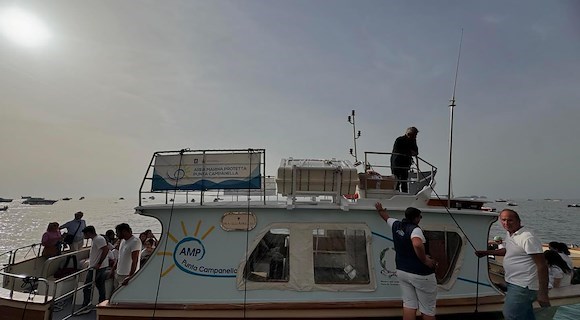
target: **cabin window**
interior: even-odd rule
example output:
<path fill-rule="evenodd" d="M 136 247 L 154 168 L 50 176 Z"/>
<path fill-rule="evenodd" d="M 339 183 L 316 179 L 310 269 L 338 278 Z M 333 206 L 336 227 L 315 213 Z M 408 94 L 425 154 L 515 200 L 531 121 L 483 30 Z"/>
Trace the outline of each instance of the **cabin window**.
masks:
<path fill-rule="evenodd" d="M 366 284 L 370 282 L 370 277 L 368 263 L 366 237 L 365 231 L 360 229 L 325 229 L 319 228 L 313 230 L 313 247 L 314 279 L 316 284 Z"/>
<path fill-rule="evenodd" d="M 438 284 L 443 284 L 449 281 L 455 267 L 460 251 L 462 244 L 462 239 L 458 233 L 449 231 L 433 231 L 423 230 L 424 233 L 427 240 L 427 251 L 438 263 L 438 267 L 436 271 L 436 276 Z"/>
<path fill-rule="evenodd" d="M 264 282 L 288 282 L 289 262 L 288 256 L 289 254 L 289 229 L 285 228 L 277 228 L 271 229 L 265 234 L 251 254 L 246 264 L 244 277 L 249 281 Z"/>

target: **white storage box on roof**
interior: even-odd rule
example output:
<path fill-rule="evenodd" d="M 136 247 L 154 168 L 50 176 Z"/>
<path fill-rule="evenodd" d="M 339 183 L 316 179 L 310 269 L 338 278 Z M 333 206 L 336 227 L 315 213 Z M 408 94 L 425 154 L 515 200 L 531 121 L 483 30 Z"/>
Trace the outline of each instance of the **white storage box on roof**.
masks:
<path fill-rule="evenodd" d="M 301 195 L 321 195 L 325 194 L 334 195 L 355 194 L 358 183 L 358 177 L 356 168 L 347 160 L 335 160 L 299 159 L 288 158 L 281 161 L 276 180 L 278 192 L 284 196 Z"/>

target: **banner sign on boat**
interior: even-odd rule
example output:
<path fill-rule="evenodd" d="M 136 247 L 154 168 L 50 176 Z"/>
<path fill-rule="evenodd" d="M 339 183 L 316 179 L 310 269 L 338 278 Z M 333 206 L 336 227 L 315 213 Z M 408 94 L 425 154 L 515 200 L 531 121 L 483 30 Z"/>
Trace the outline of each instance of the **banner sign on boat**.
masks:
<path fill-rule="evenodd" d="M 175 190 L 199 190 L 222 189 L 261 189 L 261 176 L 260 171 L 261 159 L 261 155 L 256 153 L 233 153 L 205 154 L 195 154 L 157 155 L 155 159 L 154 169 L 152 183 L 152 191 Z"/>

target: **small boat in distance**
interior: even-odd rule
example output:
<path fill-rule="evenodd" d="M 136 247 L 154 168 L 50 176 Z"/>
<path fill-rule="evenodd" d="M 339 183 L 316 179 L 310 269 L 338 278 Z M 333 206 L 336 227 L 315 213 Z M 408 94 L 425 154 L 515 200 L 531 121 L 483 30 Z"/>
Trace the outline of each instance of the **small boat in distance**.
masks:
<path fill-rule="evenodd" d="M 35 198 L 31 197 L 29 198 L 28 198 L 22 202 L 23 204 L 34 205 L 51 205 L 58 201 L 59 200 L 52 200 L 41 198 Z"/>
<path fill-rule="evenodd" d="M 7 211 L 8 207 L 9 206 L 4 205 L 6 206 L 0 207 L 0 211 Z"/>
<path fill-rule="evenodd" d="M 67 197 L 61 199 L 64 201 L 68 201 L 72 199 L 73 198 Z"/>
<path fill-rule="evenodd" d="M 124 197 L 120 197 L 119 200 L 125 200 L 125 198 Z"/>
<path fill-rule="evenodd" d="M 21 196 L 21 199 L 29 199 L 33 197 L 30 196 Z"/>
<path fill-rule="evenodd" d="M 580 204 L 574 203 L 576 204 L 569 204 L 568 207 L 571 207 L 580 208 Z"/>
<path fill-rule="evenodd" d="M 78 199 L 80 200 L 84 200 L 86 198 L 83 196 Z"/>
<path fill-rule="evenodd" d="M 507 205 L 510 206 L 517 206 L 519 205 L 515 202 L 508 202 Z"/>
<path fill-rule="evenodd" d="M 508 202 L 506 201 L 508 200 L 504 199 L 499 198 L 501 199 L 496 199 L 495 202 Z"/>
<path fill-rule="evenodd" d="M 13 199 L 1 198 L 0 197 L 0 202 L 4 202 L 8 203 L 13 201 Z"/>

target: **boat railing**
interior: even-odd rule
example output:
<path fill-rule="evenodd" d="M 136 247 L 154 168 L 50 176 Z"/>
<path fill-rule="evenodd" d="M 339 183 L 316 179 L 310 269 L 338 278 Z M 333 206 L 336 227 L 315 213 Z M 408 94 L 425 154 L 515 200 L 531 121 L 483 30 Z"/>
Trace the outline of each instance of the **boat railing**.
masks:
<path fill-rule="evenodd" d="M 21 301 L 46 304 L 50 302 L 52 310 L 61 311 L 67 304 L 67 299 L 72 298 L 70 305 L 70 312 L 65 313 L 66 315 L 58 319 L 65 320 L 74 316 L 84 309 L 91 307 L 89 306 L 80 307 L 75 311 L 77 293 L 89 286 L 93 291 L 94 280 L 87 283 L 81 282 L 81 277 L 89 268 L 78 270 L 78 271 L 62 278 L 53 281 L 54 285 L 52 287 L 49 280 L 45 278 L 16 274 L 0 271 L 0 273 L 9 283 L 8 288 L 4 287 L 0 290 L 7 290 L 7 298 Z M 61 293 L 59 288 L 65 288 L 67 283 L 73 281 L 74 285 L 72 288 Z M 21 283 L 20 288 L 16 288 L 16 283 Z M 37 300 L 36 297 L 42 297 Z M 42 283 L 42 287 L 38 286 Z"/>
<path fill-rule="evenodd" d="M 269 181 L 270 177 L 265 175 L 265 149 L 243 149 L 197 150 L 183 149 L 176 151 L 162 151 L 154 153 L 149 164 L 139 190 L 139 206 L 144 202 L 153 203 L 186 203 L 195 202 L 202 205 L 206 202 L 218 202 L 222 200 L 221 196 L 228 195 L 235 197 L 244 196 L 266 202 L 266 197 L 277 196 L 267 187 L 273 185 Z M 215 174 L 222 168 L 226 175 Z M 230 170 L 234 168 L 240 168 L 246 167 L 240 170 Z M 233 156 L 229 160 L 228 156 Z M 228 177 L 230 173 L 232 178 Z"/>
<path fill-rule="evenodd" d="M 329 170 L 324 165 L 316 166 L 311 164 L 300 166 L 299 159 L 284 159 L 276 178 L 264 175 L 265 169 L 265 149 L 197 150 L 184 149 L 177 151 L 161 151 L 153 154 L 139 190 L 139 206 L 144 203 L 155 204 L 195 203 L 202 205 L 207 202 L 219 202 L 223 200 L 239 201 L 239 198 L 249 201 L 279 200 L 279 195 L 293 199 L 300 196 L 306 199 L 328 197 L 333 202 L 338 202 L 344 196 L 348 199 L 356 199 L 355 191 L 344 192 L 340 187 L 358 185 L 363 197 L 381 197 L 393 194 L 404 194 L 415 195 L 428 186 L 433 187 L 437 167 L 420 157 L 412 157 L 418 160 L 410 168 L 408 178 L 403 180 L 391 174 L 390 157 L 394 154 L 389 152 L 365 152 L 364 167 L 359 168 L 359 176 L 338 186 L 330 185 L 328 181 L 322 181 L 323 191 L 316 187 L 312 188 L 313 179 L 310 173 L 314 170 Z M 380 174 L 381 183 L 370 185 L 376 177 L 366 175 L 370 170 Z M 398 191 L 399 185 L 405 183 L 409 186 L 406 192 Z M 306 173 L 306 181 L 296 172 L 298 168 Z M 289 181 L 287 177 L 295 177 L 301 181 L 299 186 L 295 180 Z M 291 168 L 285 161 L 294 161 Z M 280 178 L 281 169 L 285 173 L 284 178 Z M 244 171 L 231 169 L 244 167 Z M 334 159 L 326 162 L 341 162 Z M 316 160 L 303 160 L 312 162 Z"/>
<path fill-rule="evenodd" d="M 262 176 L 262 183 L 266 186 L 266 190 L 260 189 L 256 190 L 240 189 L 221 189 L 201 191 L 142 191 L 140 194 L 140 205 L 145 203 L 150 204 L 193 203 L 197 203 L 202 205 L 209 202 L 231 201 L 236 202 L 241 199 L 253 201 L 274 200 L 279 201 L 281 196 L 277 193 L 276 186 L 276 181 L 274 176 Z"/>
<path fill-rule="evenodd" d="M 2 272 L 6 268 L 16 263 L 16 262 L 29 259 L 33 257 L 39 257 L 42 247 L 41 243 L 35 243 L 33 244 L 17 248 L 0 254 L 0 269 Z"/>
<path fill-rule="evenodd" d="M 69 252 L 46 259 L 38 255 L 24 260 L 16 259 L 18 255 L 19 251 L 26 251 L 28 255 L 32 251 L 36 251 L 36 247 L 41 247 L 40 243 L 18 248 L 2 254 L 6 258 L 7 262 L 0 271 L 0 277 L 2 277 L 2 286 L 0 289 L 4 291 L 3 296 L 11 299 L 28 302 L 41 303 L 45 304 L 50 303 L 53 310 L 60 311 L 66 306 L 68 306 L 68 299 L 72 298 L 72 302 L 70 312 L 61 313 L 59 319 L 64 320 L 76 315 L 83 307 L 75 310 L 77 293 L 83 290 L 87 287 L 91 287 L 91 297 L 92 295 L 94 280 L 88 283 L 84 283 L 84 275 L 90 268 L 79 269 L 70 274 L 57 279 L 54 276 L 55 272 L 63 267 L 63 261 L 74 255 L 76 260 L 80 258 L 88 257 L 88 252 L 86 249 L 77 251 Z M 34 274 L 22 274 L 18 270 L 22 269 L 20 265 L 34 263 L 33 261 L 42 261 L 42 269 Z M 14 273 L 12 266 L 19 266 Z M 23 270 L 28 270 L 28 267 L 24 267 Z"/>
<path fill-rule="evenodd" d="M 412 167 L 410 167 L 408 179 L 404 180 L 399 179 L 391 173 L 392 169 L 397 169 L 391 165 L 390 159 L 392 155 L 397 155 L 396 153 L 386 152 L 365 152 L 364 163 L 365 172 L 370 172 L 377 173 L 383 177 L 388 177 L 395 182 L 393 189 L 396 190 L 399 183 L 408 183 L 408 194 L 416 194 L 426 186 L 434 187 L 434 177 L 437 171 L 437 167 L 418 156 L 413 158 L 419 161 L 413 161 Z"/>
<path fill-rule="evenodd" d="M 94 287 L 94 283 L 95 277 L 93 277 L 93 280 L 87 283 L 81 282 L 81 275 L 84 275 L 90 268 L 86 268 L 80 270 L 65 277 L 58 279 L 54 281 L 54 286 L 52 289 L 52 295 L 54 298 L 52 303 L 62 309 L 65 304 L 66 306 L 66 301 L 70 296 L 72 300 L 70 307 L 70 312 L 66 313 L 66 316 L 62 317 L 61 320 L 65 320 L 70 318 L 74 316 L 79 312 L 83 310 L 91 307 L 90 304 L 86 306 L 81 307 L 75 311 L 77 292 L 83 291 L 87 287 L 91 288 L 91 297 L 93 292 Z M 66 283 L 72 281 L 70 280 L 74 280 L 74 287 L 71 289 L 57 296 L 58 288 L 64 288 Z M 79 283 L 83 283 L 80 286 Z"/>
<path fill-rule="evenodd" d="M 1 287 L 5 290 L 8 290 L 8 298 L 18 300 L 26 300 L 24 301 L 34 300 L 34 298 L 38 293 L 38 284 L 42 284 L 44 287 L 44 294 L 41 295 L 44 297 L 40 302 L 43 303 L 47 303 L 49 299 L 48 293 L 49 283 L 47 279 L 38 277 L 16 274 L 8 273 L 10 272 L 0 271 L 0 274 L 8 285 L 8 289 L 6 286 Z M 15 289 L 17 283 L 22 283 L 20 290 Z"/>
<path fill-rule="evenodd" d="M 21 261 L 25 261 L 33 258 L 37 258 L 41 256 L 41 253 L 44 246 L 40 243 L 35 243 L 29 245 L 13 249 L 3 253 L 0 253 L 0 271 L 4 271 L 11 266 Z M 83 248 L 86 248 L 88 244 L 88 241 L 84 241 Z"/>

